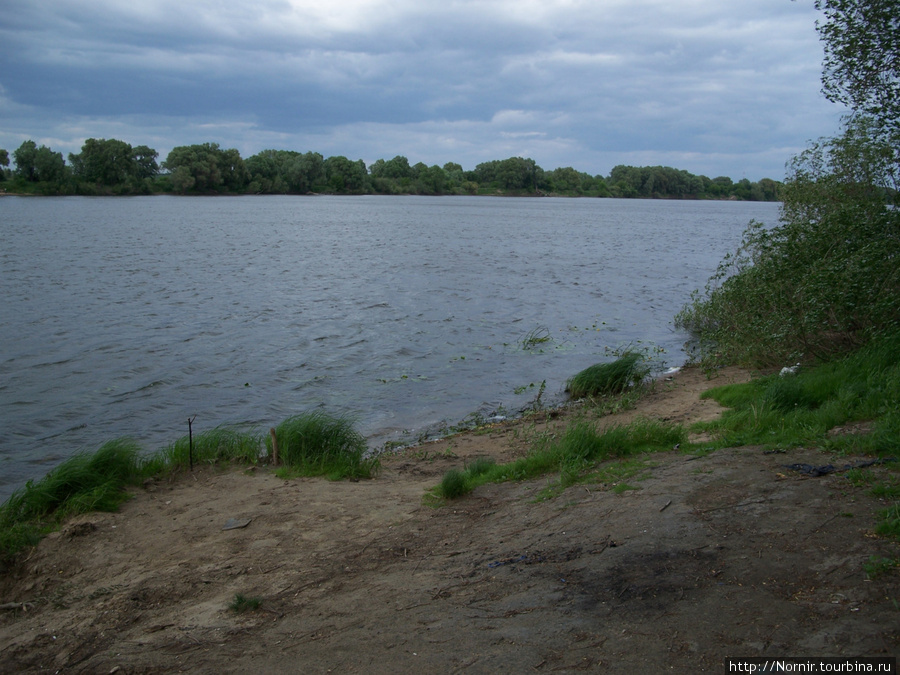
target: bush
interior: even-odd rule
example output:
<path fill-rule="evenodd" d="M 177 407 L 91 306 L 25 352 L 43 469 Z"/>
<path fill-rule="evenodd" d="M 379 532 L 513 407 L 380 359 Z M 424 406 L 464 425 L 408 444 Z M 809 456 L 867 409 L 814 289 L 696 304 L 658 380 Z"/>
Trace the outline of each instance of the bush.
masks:
<path fill-rule="evenodd" d="M 697 292 L 676 318 L 676 324 L 694 334 L 701 360 L 711 364 L 732 363 L 755 366 L 781 366 L 805 357 L 823 359 L 858 348 L 880 334 L 898 329 L 900 317 L 900 211 L 887 204 L 892 196 L 893 152 L 888 143 L 871 139 L 869 123 L 857 118 L 839 138 L 822 140 L 794 159 L 783 192 L 784 203 L 779 225 L 771 230 L 752 222 L 737 253 L 726 257 L 702 294 Z"/>
<path fill-rule="evenodd" d="M 618 394 L 623 392 L 635 384 L 640 383 L 650 370 L 643 365 L 644 358 L 641 354 L 634 352 L 628 352 L 613 362 L 594 365 L 580 372 L 568 380 L 566 388 L 573 398 L 608 396 Z"/>

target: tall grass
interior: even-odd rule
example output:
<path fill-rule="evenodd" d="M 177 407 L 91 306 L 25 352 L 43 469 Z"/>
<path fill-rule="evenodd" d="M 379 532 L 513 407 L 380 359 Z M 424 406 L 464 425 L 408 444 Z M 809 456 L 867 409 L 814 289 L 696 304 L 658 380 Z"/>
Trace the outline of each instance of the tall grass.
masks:
<path fill-rule="evenodd" d="M 220 426 L 201 433 L 192 438 L 185 436 L 158 452 L 156 456 L 149 459 L 147 467 L 150 473 L 163 472 L 186 468 L 192 463 L 199 464 L 212 464 L 225 461 L 252 464 L 259 463 L 262 440 L 259 433 L 247 432 L 230 426 Z"/>
<path fill-rule="evenodd" d="M 596 364 L 585 369 L 569 379 L 566 385 L 566 390 L 574 398 L 610 396 L 622 393 L 632 386 L 641 382 L 649 374 L 649 369 L 644 364 L 644 357 L 638 352 L 628 352 L 612 362 L 608 363 Z"/>
<path fill-rule="evenodd" d="M 354 429 L 352 421 L 344 417 L 334 417 L 318 411 L 312 411 L 286 419 L 275 428 L 280 461 L 292 474 L 311 476 L 325 476 L 333 480 L 344 478 L 368 478 L 377 472 L 380 464 L 377 457 L 368 456 L 366 439 Z M 267 446 L 271 446 L 271 440 L 266 438 Z"/>
<path fill-rule="evenodd" d="M 45 535 L 57 528 L 64 519 L 73 515 L 93 511 L 112 511 L 129 498 L 126 488 L 139 484 L 148 478 L 184 470 L 191 464 L 214 464 L 228 462 L 255 464 L 260 461 L 262 439 L 259 434 L 223 426 L 190 437 L 186 436 L 149 456 L 145 456 L 136 442 L 126 438 L 109 441 L 94 452 L 79 453 L 58 466 L 38 481 L 30 481 L 0 506 L 0 564 L 10 562 L 22 548 L 36 544 Z M 276 428 L 282 461 L 295 473 L 302 475 L 325 475 L 332 479 L 370 477 L 379 467 L 378 459 L 366 456 L 366 442 L 347 419 L 330 417 L 322 413 L 310 413 L 288 419 Z"/>
<path fill-rule="evenodd" d="M 94 453 L 80 453 L 59 465 L 38 482 L 28 481 L 24 487 L 13 494 L 2 507 L 2 520 L 6 522 L 42 518 L 61 509 L 68 515 L 94 510 L 113 510 L 126 498 L 121 488 L 126 485 L 138 483 L 143 477 L 139 445 L 128 439 L 120 439 L 105 443 Z"/>
<path fill-rule="evenodd" d="M 94 453 L 81 453 L 63 462 L 39 481 L 28 481 L 24 487 L 14 492 L 0 508 L 0 562 L 9 561 L 21 548 L 36 544 L 46 533 L 55 529 L 62 520 L 73 515 L 93 511 L 113 511 L 128 498 L 124 486 L 138 484 L 144 476 L 139 446 L 128 438 L 106 442 Z"/>

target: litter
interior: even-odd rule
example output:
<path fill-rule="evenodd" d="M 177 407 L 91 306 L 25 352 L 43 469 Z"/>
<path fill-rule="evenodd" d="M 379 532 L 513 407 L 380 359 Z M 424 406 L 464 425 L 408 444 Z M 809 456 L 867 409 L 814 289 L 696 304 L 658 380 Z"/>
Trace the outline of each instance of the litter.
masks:
<path fill-rule="evenodd" d="M 838 467 L 831 464 L 818 466 L 802 463 L 797 463 L 783 466 L 786 468 L 803 473 L 812 477 L 817 477 L 836 472 L 844 471 L 856 468 L 863 468 L 878 464 L 883 464 L 889 462 L 897 461 L 896 458 L 880 458 L 877 459 L 848 464 Z"/>
<path fill-rule="evenodd" d="M 252 518 L 243 519 L 230 518 L 226 522 L 222 529 L 225 530 L 238 529 L 246 527 L 251 522 Z"/>

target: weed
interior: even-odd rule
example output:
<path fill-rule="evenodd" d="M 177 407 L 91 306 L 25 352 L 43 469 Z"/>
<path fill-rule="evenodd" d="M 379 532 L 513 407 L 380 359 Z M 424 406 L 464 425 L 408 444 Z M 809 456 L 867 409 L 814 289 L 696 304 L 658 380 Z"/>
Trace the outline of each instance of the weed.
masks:
<path fill-rule="evenodd" d="M 227 606 L 236 613 L 242 613 L 248 611 L 255 611 L 261 606 L 262 602 L 261 598 L 247 597 L 239 593 L 234 596 L 232 602 Z"/>
<path fill-rule="evenodd" d="M 880 535 L 890 537 L 896 539 L 900 539 L 900 502 L 894 504 L 880 513 L 881 522 L 876 527 L 876 533 Z"/>
<path fill-rule="evenodd" d="M 539 326 L 528 332 L 519 342 L 519 344 L 522 350 L 530 350 L 552 341 L 552 337 L 548 328 L 543 326 Z"/>
<path fill-rule="evenodd" d="M 147 464 L 161 472 L 171 471 L 188 467 L 192 457 L 195 464 L 213 464 L 224 461 L 231 461 L 249 464 L 255 464 L 259 461 L 262 438 L 258 433 L 242 431 L 234 427 L 220 426 L 192 437 L 184 436 L 174 443 L 158 452 L 156 456 L 149 459 Z"/>
<path fill-rule="evenodd" d="M 466 473 L 472 477 L 478 477 L 490 471 L 496 464 L 494 458 L 484 457 L 480 457 L 475 459 L 466 466 Z"/>
<path fill-rule="evenodd" d="M 122 490 L 125 485 L 137 483 L 142 477 L 137 444 L 126 438 L 105 443 L 94 453 L 80 453 L 59 465 L 38 482 L 28 481 L 22 489 L 14 493 L 2 507 L 2 521 L 12 522 L 44 517 L 60 511 L 68 515 L 94 510 L 112 511 L 127 497 Z"/>
<path fill-rule="evenodd" d="M 862 566 L 868 579 L 873 580 L 900 568 L 900 558 L 891 558 L 871 556 L 868 561 Z"/>
<path fill-rule="evenodd" d="M 458 471 L 450 480 L 451 489 L 460 480 L 465 486 L 465 493 L 484 483 L 531 479 L 545 474 L 559 473 L 559 488 L 579 482 L 598 462 L 653 451 L 669 450 L 686 441 L 686 432 L 682 427 L 655 421 L 641 419 L 630 424 L 599 431 L 594 424 L 586 420 L 578 420 L 568 426 L 561 434 L 545 433 L 535 439 L 527 455 L 507 464 L 489 464 L 473 472 L 471 464 L 465 473 Z M 538 498 L 545 498 L 550 494 L 555 494 L 556 488 L 552 486 Z M 437 490 L 442 496 L 446 495 L 443 481 Z M 449 472 L 443 480 L 448 480 Z"/>

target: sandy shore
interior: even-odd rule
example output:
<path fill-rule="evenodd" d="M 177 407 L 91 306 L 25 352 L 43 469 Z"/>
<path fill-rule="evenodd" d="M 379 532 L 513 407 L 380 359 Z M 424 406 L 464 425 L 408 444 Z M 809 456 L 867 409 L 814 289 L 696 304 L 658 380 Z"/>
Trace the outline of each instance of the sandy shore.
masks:
<path fill-rule="evenodd" d="M 321 479 L 279 480 L 265 468 L 249 471 L 205 467 L 174 480 L 150 483 L 117 513 L 82 516 L 42 542 L 18 568 L 0 575 L 0 604 L 19 603 L 25 609 L 0 611 L 0 672 L 146 673 L 193 672 L 432 672 L 719 672 L 728 656 L 896 656 L 900 642 L 900 578 L 895 574 L 867 581 L 862 566 L 872 556 L 897 556 L 898 545 L 872 535 L 880 502 L 838 473 L 811 479 L 784 468 L 789 463 L 827 464 L 835 459 L 813 448 L 769 455 L 754 447 L 724 450 L 699 458 L 674 452 L 647 456 L 622 493 L 613 489 L 617 480 L 573 486 L 550 500 L 535 499 L 551 479 L 486 486 L 442 509 L 423 505 L 423 496 L 447 470 L 480 455 L 504 461 L 521 455 L 542 425 L 565 423 L 565 414 L 546 421 L 523 420 L 409 449 L 385 460 L 381 476 L 371 481 L 332 483 Z M 687 423 L 718 415 L 718 405 L 698 398 L 703 389 L 748 377 L 735 369 L 712 381 L 690 368 L 664 382 L 634 410 L 604 419 L 613 424 L 641 415 Z M 228 607 L 237 594 L 262 600 L 259 609 L 238 614 Z M 243 527 L 223 529 L 231 519 Z"/>

